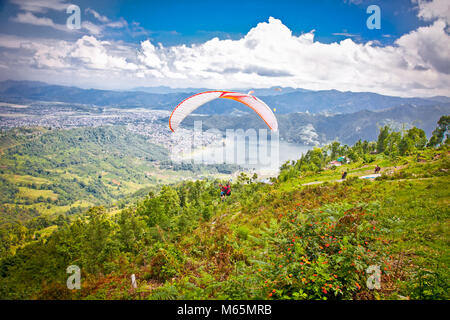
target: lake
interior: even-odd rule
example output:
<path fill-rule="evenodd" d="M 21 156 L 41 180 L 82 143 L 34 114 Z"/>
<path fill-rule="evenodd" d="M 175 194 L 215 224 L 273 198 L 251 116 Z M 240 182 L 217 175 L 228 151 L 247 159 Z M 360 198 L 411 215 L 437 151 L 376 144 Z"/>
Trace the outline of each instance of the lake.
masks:
<path fill-rule="evenodd" d="M 303 154 L 314 147 L 281 141 L 276 142 L 272 145 L 270 142 L 261 144 L 256 141 L 247 139 L 244 146 L 243 141 L 237 142 L 223 141 L 218 144 L 194 149 L 193 152 L 177 155 L 178 161 L 190 161 L 194 160 L 195 163 L 212 164 L 226 163 L 229 164 L 236 164 L 248 170 L 254 171 L 262 176 L 272 176 L 278 174 L 279 168 L 285 161 L 298 160 Z"/>

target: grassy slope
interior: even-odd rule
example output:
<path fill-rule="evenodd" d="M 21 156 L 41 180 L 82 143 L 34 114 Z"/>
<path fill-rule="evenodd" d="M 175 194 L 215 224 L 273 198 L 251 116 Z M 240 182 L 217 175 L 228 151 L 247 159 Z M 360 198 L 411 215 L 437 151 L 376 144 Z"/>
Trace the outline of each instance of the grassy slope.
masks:
<path fill-rule="evenodd" d="M 216 211 L 211 221 L 202 223 L 191 233 L 176 241 L 165 240 L 158 254 L 147 259 L 145 251 L 158 249 L 142 248 L 141 260 L 105 277 L 88 279 L 85 288 L 75 294 L 77 298 L 99 299 L 109 298 L 190 299 L 218 298 L 231 299 L 275 298 L 292 299 L 331 299 L 335 298 L 378 299 L 429 298 L 448 299 L 449 233 L 449 151 L 441 152 L 439 159 L 434 159 L 436 151 L 425 151 L 426 162 L 417 162 L 417 158 L 407 157 L 394 164 L 403 166 L 394 176 L 370 181 L 352 178 L 343 183 L 327 183 L 311 186 L 302 186 L 306 179 L 294 179 L 272 185 L 254 184 L 234 193 L 225 204 L 216 203 Z M 381 290 L 368 290 L 366 268 L 370 265 L 379 265 L 382 273 Z M 128 290 L 130 273 L 136 273 L 139 287 L 136 291 Z M 328 180 L 332 174 L 326 172 L 307 179 Z"/>

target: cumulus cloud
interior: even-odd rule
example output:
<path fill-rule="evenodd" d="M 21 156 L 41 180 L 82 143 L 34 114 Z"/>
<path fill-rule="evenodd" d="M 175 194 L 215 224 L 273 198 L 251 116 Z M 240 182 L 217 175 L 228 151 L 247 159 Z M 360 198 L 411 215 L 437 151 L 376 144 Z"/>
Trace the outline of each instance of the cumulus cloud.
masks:
<path fill-rule="evenodd" d="M 329 44 L 314 41 L 314 30 L 296 37 L 280 20 L 271 17 L 268 22 L 260 23 L 239 40 L 222 40 L 214 38 L 204 43 L 190 46 L 181 45 L 166 48 L 161 45 L 155 46 L 148 40 L 142 42 L 138 59 L 148 68 L 159 72 L 161 78 L 170 77 L 175 74 L 186 75 L 203 83 L 213 83 L 222 87 L 283 85 L 313 89 L 328 89 L 333 88 L 341 90 L 364 91 L 373 91 L 392 94 L 413 95 L 418 93 L 417 83 L 422 83 L 424 88 L 436 88 L 442 93 L 448 93 L 450 57 L 450 38 L 444 30 L 445 26 L 441 21 L 437 21 L 430 26 L 420 28 L 398 39 L 393 46 L 383 47 L 373 41 L 362 44 L 356 43 L 349 39 Z"/>
<path fill-rule="evenodd" d="M 44 39 L 24 39 L 19 37 L 7 35 L 0 35 L 0 47 L 11 49 L 19 49 L 23 53 L 28 54 L 20 60 L 20 64 L 26 64 L 30 67 L 41 69 L 48 69 L 53 71 L 74 70 L 81 72 L 88 70 L 111 72 L 118 72 L 134 71 L 139 68 L 136 64 L 129 62 L 128 56 L 133 56 L 133 49 L 113 42 L 99 40 L 93 36 L 86 35 L 77 40 L 75 43 L 62 40 Z"/>
<path fill-rule="evenodd" d="M 78 70 L 79 74 L 88 74 L 93 82 L 98 76 L 100 86 L 104 85 L 104 75 L 108 74 L 110 81 L 128 79 L 123 82 L 124 87 L 140 85 L 168 85 L 182 87 L 207 87 L 220 89 L 246 87 L 292 86 L 315 90 L 334 89 L 345 91 L 368 91 L 386 94 L 405 96 L 450 95 L 450 37 L 446 30 L 447 23 L 429 7 L 419 1 L 423 18 L 435 17 L 428 26 L 421 27 L 397 39 L 392 45 L 383 46 L 376 42 L 356 43 L 350 38 L 329 44 L 315 41 L 314 30 L 297 36 L 278 19 L 271 17 L 265 22 L 259 23 L 240 39 L 221 39 L 217 37 L 200 44 L 168 46 L 146 40 L 137 45 L 115 41 L 102 41 L 98 39 L 103 29 L 95 29 L 95 25 L 83 25 L 90 30 L 91 36 L 83 36 L 75 42 L 20 40 L 0 35 L 0 46 L 11 49 L 20 48 L 21 62 L 30 61 L 30 67 L 53 70 Z M 99 21 L 103 20 L 102 28 L 112 21 L 89 10 Z"/>
<path fill-rule="evenodd" d="M 418 28 L 418 29 L 398 39 L 396 42 L 400 47 L 405 49 L 405 58 L 412 67 L 414 68 L 426 66 L 429 68 L 434 70 L 439 73 L 450 74 L 450 36 L 445 32 L 446 24 L 443 20 L 436 20 L 431 26 Z"/>
<path fill-rule="evenodd" d="M 432 1 L 428 0 L 415 0 L 418 4 L 419 9 L 418 16 L 419 17 L 427 21 L 436 19 L 440 19 L 444 20 L 448 24 L 450 24 L 450 2 L 447 0 L 436 0 Z"/>
<path fill-rule="evenodd" d="M 92 36 L 84 36 L 76 42 L 69 54 L 69 57 L 79 60 L 84 67 L 93 69 L 108 70 L 137 70 L 136 64 L 128 62 L 124 57 L 117 56 L 109 54 L 108 48 L 112 44 L 107 41 L 100 41 Z"/>

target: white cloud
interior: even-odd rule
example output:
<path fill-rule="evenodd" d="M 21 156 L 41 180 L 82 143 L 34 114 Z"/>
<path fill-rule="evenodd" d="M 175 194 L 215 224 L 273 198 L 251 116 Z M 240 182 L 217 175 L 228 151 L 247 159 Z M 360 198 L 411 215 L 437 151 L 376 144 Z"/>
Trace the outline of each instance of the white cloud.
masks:
<path fill-rule="evenodd" d="M 106 24 L 106 26 L 110 27 L 111 28 L 123 28 L 127 26 L 128 24 L 122 17 L 121 19 L 117 21 L 113 21 Z"/>
<path fill-rule="evenodd" d="M 52 19 L 45 17 L 38 17 L 31 12 L 26 12 L 24 13 L 18 13 L 16 17 L 12 18 L 11 20 L 18 23 L 29 24 L 33 25 L 50 27 L 57 30 L 68 32 L 80 32 L 75 29 L 69 29 L 66 25 L 54 23 Z M 86 31 L 90 34 L 95 35 L 101 35 L 104 29 L 103 25 L 98 25 L 86 20 L 81 22 L 81 29 Z"/>
<path fill-rule="evenodd" d="M 18 13 L 16 17 L 12 18 L 11 20 L 15 22 L 34 25 L 51 27 L 58 30 L 68 31 L 69 30 L 65 25 L 61 25 L 54 23 L 52 19 L 44 17 L 39 17 L 35 16 L 32 12 L 26 12 L 24 13 Z"/>
<path fill-rule="evenodd" d="M 88 68 L 104 70 L 120 70 L 124 71 L 137 70 L 138 68 L 136 64 L 127 62 L 127 60 L 123 57 L 113 55 L 109 54 L 108 48 L 112 44 L 107 41 L 100 41 L 92 36 L 84 36 L 77 41 L 73 49 L 70 53 L 70 57 L 78 59 L 82 62 L 82 65 Z"/>
<path fill-rule="evenodd" d="M 89 32 L 90 34 L 95 35 L 99 35 L 102 33 L 103 29 L 104 28 L 100 25 L 97 25 L 89 21 L 84 21 L 81 23 L 81 27 Z"/>
<path fill-rule="evenodd" d="M 127 26 L 129 24 L 122 18 L 117 21 L 112 21 L 107 17 L 100 14 L 96 11 L 90 8 L 88 8 L 84 11 L 87 13 L 91 13 L 98 21 L 103 22 L 105 26 L 112 28 L 122 28 Z"/>
<path fill-rule="evenodd" d="M 49 11 L 49 9 L 53 10 L 60 11 L 66 10 L 70 3 L 65 0 L 11 0 L 11 3 L 18 5 L 21 10 L 29 12 L 40 13 L 44 13 Z"/>
<path fill-rule="evenodd" d="M 50 27 L 57 30 L 68 32 L 81 32 L 75 29 L 69 29 L 64 25 L 55 23 L 50 17 L 39 17 L 34 14 L 37 13 L 45 13 L 49 10 L 65 11 L 70 4 L 65 2 L 67 0 L 38 0 L 32 1 L 12 0 L 13 3 L 18 5 L 20 9 L 25 12 L 19 12 L 16 17 L 10 19 L 13 21 L 19 23 Z M 93 15 L 101 24 L 96 24 L 90 21 L 83 19 L 81 23 L 81 29 L 92 35 L 101 36 L 105 28 L 113 28 L 118 29 L 126 27 L 129 24 L 122 18 L 117 21 L 112 21 L 107 17 L 100 14 L 96 11 L 90 8 L 88 8 L 84 11 Z"/>
<path fill-rule="evenodd" d="M 64 41 L 59 41 L 59 46 L 54 47 L 43 44 L 35 43 L 31 44 L 28 48 L 35 51 L 32 59 L 34 67 L 41 69 L 51 69 L 53 70 L 64 69 L 68 66 L 65 60 L 69 52 L 69 48 Z"/>
<path fill-rule="evenodd" d="M 404 49 L 405 53 L 404 57 L 412 67 L 421 66 L 425 66 L 439 73 L 450 74 L 450 36 L 445 31 L 446 25 L 443 20 L 436 20 L 431 26 L 418 28 L 417 30 L 401 37 L 396 42 L 400 47 Z"/>
<path fill-rule="evenodd" d="M 27 41 L 26 39 L 12 35 L 0 34 L 0 47 L 11 49 L 17 49 L 21 48 L 21 45 Z"/>
<path fill-rule="evenodd" d="M 381 47 L 379 43 L 371 42 L 359 45 L 348 38 L 338 43 L 326 44 L 314 41 L 314 31 L 296 36 L 278 19 L 270 18 L 268 22 L 260 23 L 239 40 L 222 40 L 214 38 L 202 44 L 189 46 L 182 45 L 165 48 L 161 45 L 155 46 L 148 40 L 141 43 L 141 49 L 138 57 L 140 62 L 148 68 L 159 71 L 162 78 L 169 78 L 176 74 L 187 75 L 190 80 L 211 87 L 236 87 L 284 85 L 312 89 L 331 89 L 359 91 L 373 91 L 388 94 L 414 95 L 426 93 L 426 87 L 442 94 L 450 94 L 449 87 L 448 67 L 450 63 L 450 39 L 443 28 L 443 24 L 438 21 L 430 26 L 420 28 L 398 39 L 394 46 Z"/>
<path fill-rule="evenodd" d="M 24 55 L 20 64 L 27 63 L 29 67 L 34 67 L 40 69 L 50 69 L 54 71 L 58 69 L 77 70 L 81 71 L 85 70 L 99 70 L 107 72 L 112 71 L 133 71 L 138 69 L 137 65 L 129 62 L 127 56 L 133 56 L 133 49 L 114 42 L 105 41 L 101 41 L 92 36 L 83 36 L 74 43 L 62 40 L 46 39 L 26 39 L 14 36 L 0 34 L 0 47 L 11 49 L 19 49 Z"/>
<path fill-rule="evenodd" d="M 47 26 L 54 26 L 54 24 L 52 20 L 48 18 L 43 17 L 43 18 L 36 17 L 35 15 L 30 12 L 25 12 L 27 13 L 19 13 L 15 18 L 11 19 L 16 22 L 23 23 L 38 25 Z"/>
<path fill-rule="evenodd" d="M 432 1 L 424 0 L 418 0 L 418 4 L 419 10 L 418 16 L 426 21 L 437 19 L 441 19 L 445 20 L 447 24 L 450 24 L 450 1 L 446 0 L 436 0 Z"/>
<path fill-rule="evenodd" d="M 106 23 L 110 21 L 108 17 L 100 15 L 98 12 L 90 8 L 88 8 L 84 11 L 87 13 L 91 13 L 95 18 L 101 22 Z"/>
<path fill-rule="evenodd" d="M 148 40 L 141 42 L 141 46 L 142 50 L 140 55 L 139 56 L 139 61 L 151 69 L 155 69 L 160 68 L 162 67 L 163 63 L 157 53 L 156 50 L 155 46 Z"/>
<path fill-rule="evenodd" d="M 353 34 L 345 32 L 335 32 L 337 33 L 332 33 L 332 35 L 342 36 L 351 37 L 359 37 L 359 35 L 357 34 Z"/>
<path fill-rule="evenodd" d="M 49 72 L 77 70 L 81 82 L 87 77 L 93 82 L 97 81 L 99 87 L 104 87 L 111 83 L 121 83 L 123 88 L 141 85 L 166 85 L 182 87 L 196 87 L 223 88 L 289 86 L 316 90 L 331 89 L 346 91 L 365 91 L 404 96 L 450 95 L 450 37 L 446 30 L 446 22 L 429 7 L 420 2 L 423 17 L 435 17 L 431 24 L 420 28 L 402 36 L 389 46 L 381 46 L 379 42 L 356 43 L 350 38 L 329 44 L 315 41 L 314 30 L 297 36 L 279 20 L 271 17 L 268 21 L 259 23 L 240 39 L 235 40 L 214 38 L 203 43 L 190 45 L 179 45 L 166 47 L 148 40 L 142 41 L 139 46 L 116 41 L 102 41 L 97 38 L 111 21 L 107 18 L 99 15 L 98 20 L 103 19 L 106 23 L 99 25 L 85 23 L 83 27 L 91 32 L 91 36 L 83 36 L 75 42 L 46 41 L 14 38 L 0 35 L 0 46 L 13 50 L 17 48 L 21 58 L 20 68 L 24 68 L 24 62 L 29 62 L 30 73 L 35 68 L 43 69 L 48 68 Z M 49 21 L 40 20 L 35 22 L 51 25 Z M 14 61 L 10 64 L 14 69 Z M 106 74 L 109 81 L 105 82 Z"/>

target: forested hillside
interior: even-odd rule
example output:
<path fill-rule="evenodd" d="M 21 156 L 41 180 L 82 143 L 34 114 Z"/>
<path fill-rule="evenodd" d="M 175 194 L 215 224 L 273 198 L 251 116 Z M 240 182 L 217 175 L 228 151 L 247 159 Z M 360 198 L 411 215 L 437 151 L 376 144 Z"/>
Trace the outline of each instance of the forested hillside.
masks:
<path fill-rule="evenodd" d="M 7 238 L 16 232 L 20 234 L 22 226 L 36 230 L 42 230 L 35 237 L 57 224 L 85 211 L 95 205 L 101 205 L 111 210 L 117 210 L 129 203 L 146 195 L 150 191 L 158 191 L 162 185 L 200 176 L 216 175 L 222 172 L 229 173 L 233 171 L 233 166 L 222 165 L 212 166 L 173 164 L 169 159 L 168 152 L 165 148 L 148 142 L 144 136 L 133 133 L 120 126 L 89 127 L 61 130 L 51 130 L 47 128 L 21 128 L 4 131 L 0 136 L 0 233 Z M 11 243 L 20 243 L 17 239 Z M 1 249 L 0 255 L 6 253 Z"/>
<path fill-rule="evenodd" d="M 0 158 L 0 177 L 4 183 L 2 185 L 2 208 L 21 206 L 26 209 L 37 209 L 41 212 L 77 213 L 80 208 L 98 204 L 106 204 L 113 200 L 117 203 L 123 195 L 132 193 L 145 186 L 156 185 L 156 178 L 144 174 L 155 166 L 151 163 L 168 159 L 167 151 L 161 147 L 147 143 L 143 137 L 129 133 L 124 128 L 114 127 L 104 127 L 100 128 L 84 128 L 68 130 L 28 129 L 18 129 L 7 131 L 0 138 L 2 146 L 2 154 Z"/>
<path fill-rule="evenodd" d="M 71 223 L 62 220 L 49 232 L 35 240 L 32 227 L 19 226 L 13 236 L 1 238 L 5 253 L 0 262 L 0 297 L 6 299 L 320 299 L 448 299 L 449 272 L 449 185 L 450 155 L 448 131 L 450 117 L 442 117 L 431 138 L 427 139 L 423 130 L 413 128 L 402 133 L 383 126 L 375 142 L 361 141 L 352 146 L 336 143 L 309 151 L 297 161 L 284 164 L 278 177 L 269 184 L 256 182 L 257 178 L 242 174 L 232 185 L 232 195 L 222 203 L 218 195 L 218 180 L 188 181 L 172 186 L 163 186 L 158 193 L 151 192 L 137 203 L 113 214 L 97 205 Z M 82 270 L 81 290 L 69 290 L 66 286 L 66 267 L 77 264 Z M 367 280 L 369 267 L 381 271 L 381 288 L 370 290 Z M 341 167 L 328 164 L 338 157 L 349 159 Z M 381 166 L 381 175 L 370 178 L 376 165 Z M 131 288 L 131 274 L 137 277 L 137 289 Z M 343 171 L 349 172 L 345 180 L 340 179 Z"/>

